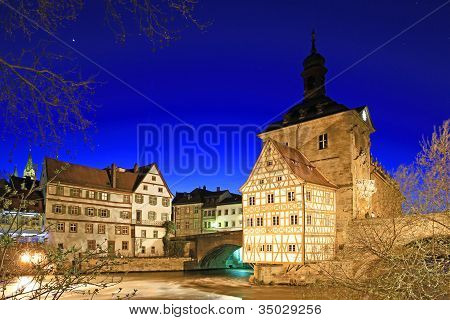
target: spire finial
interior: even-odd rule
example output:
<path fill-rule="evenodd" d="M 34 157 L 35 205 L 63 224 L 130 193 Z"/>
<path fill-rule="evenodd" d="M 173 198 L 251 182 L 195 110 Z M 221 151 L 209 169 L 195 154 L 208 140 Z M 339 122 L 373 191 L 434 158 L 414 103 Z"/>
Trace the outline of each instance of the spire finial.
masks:
<path fill-rule="evenodd" d="M 311 53 L 315 53 L 317 52 L 315 44 L 316 38 L 316 34 L 314 29 L 313 28 L 311 35 L 311 45 L 312 43 L 311 49 Z"/>

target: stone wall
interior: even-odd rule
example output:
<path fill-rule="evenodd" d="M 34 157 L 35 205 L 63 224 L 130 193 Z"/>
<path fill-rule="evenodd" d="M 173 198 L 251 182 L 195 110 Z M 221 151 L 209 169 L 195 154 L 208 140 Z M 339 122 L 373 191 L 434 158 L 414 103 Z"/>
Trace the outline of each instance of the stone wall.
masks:
<path fill-rule="evenodd" d="M 181 271 L 185 270 L 185 263 L 192 260 L 189 258 L 131 258 L 126 260 L 127 263 L 120 265 L 115 267 L 114 271 L 119 272 L 140 272 L 163 271 Z"/>

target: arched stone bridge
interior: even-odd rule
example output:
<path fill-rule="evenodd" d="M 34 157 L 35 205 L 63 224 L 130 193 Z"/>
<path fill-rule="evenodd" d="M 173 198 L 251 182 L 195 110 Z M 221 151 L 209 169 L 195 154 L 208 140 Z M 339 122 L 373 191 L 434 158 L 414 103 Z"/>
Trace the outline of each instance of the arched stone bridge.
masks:
<path fill-rule="evenodd" d="M 450 214 L 428 214 L 424 215 L 404 216 L 393 219 L 381 218 L 354 220 L 349 223 L 346 231 L 347 235 L 345 243 L 345 247 L 352 247 L 357 246 L 373 237 L 376 239 L 384 239 L 388 241 L 395 239 L 394 245 L 398 246 L 405 245 L 414 241 L 431 237 L 433 235 L 450 236 Z M 224 268 L 229 267 L 230 259 L 233 253 L 243 245 L 243 233 L 241 229 L 237 231 L 231 231 L 201 234 L 195 235 L 173 237 L 171 241 L 179 241 L 188 242 L 189 254 L 194 260 L 191 264 L 184 266 L 188 269 L 205 269 Z"/>
<path fill-rule="evenodd" d="M 196 260 L 191 266 L 188 266 L 189 269 L 195 269 L 200 268 L 200 269 L 223 268 L 227 266 L 226 262 L 234 252 L 242 246 L 243 238 L 243 233 L 241 229 L 236 231 L 230 231 L 184 236 L 178 236 L 171 239 L 173 241 L 182 241 L 189 242 L 189 255 Z"/>

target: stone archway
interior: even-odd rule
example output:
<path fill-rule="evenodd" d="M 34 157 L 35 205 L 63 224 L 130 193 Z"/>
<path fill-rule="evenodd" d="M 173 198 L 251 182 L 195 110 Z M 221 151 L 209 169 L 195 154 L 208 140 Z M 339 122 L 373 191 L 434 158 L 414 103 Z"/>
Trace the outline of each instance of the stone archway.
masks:
<path fill-rule="evenodd" d="M 207 252 L 204 256 L 199 262 L 200 268 L 205 269 L 212 269 L 235 268 L 240 268 L 245 267 L 241 259 L 237 257 L 235 253 L 242 247 L 234 244 L 224 244 L 214 248 Z"/>

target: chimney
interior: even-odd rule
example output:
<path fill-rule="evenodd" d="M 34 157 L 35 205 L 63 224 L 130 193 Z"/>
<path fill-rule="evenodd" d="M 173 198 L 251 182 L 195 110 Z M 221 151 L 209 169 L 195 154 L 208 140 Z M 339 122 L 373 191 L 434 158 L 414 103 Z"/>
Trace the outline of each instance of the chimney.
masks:
<path fill-rule="evenodd" d="M 139 164 L 135 163 L 133 168 L 133 172 L 136 173 L 138 172 L 138 165 Z"/>
<path fill-rule="evenodd" d="M 117 180 L 117 167 L 115 163 L 112 163 L 111 168 L 112 185 L 113 188 L 116 188 L 117 184 L 116 182 Z"/>
<path fill-rule="evenodd" d="M 219 191 L 220 191 L 220 187 L 217 187 L 216 190 Z"/>

